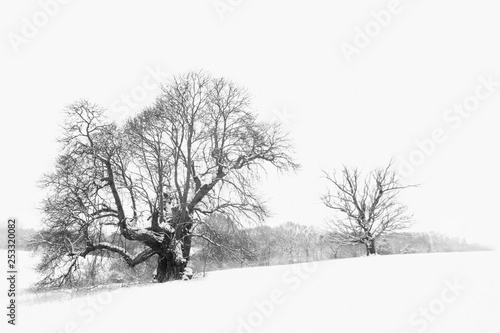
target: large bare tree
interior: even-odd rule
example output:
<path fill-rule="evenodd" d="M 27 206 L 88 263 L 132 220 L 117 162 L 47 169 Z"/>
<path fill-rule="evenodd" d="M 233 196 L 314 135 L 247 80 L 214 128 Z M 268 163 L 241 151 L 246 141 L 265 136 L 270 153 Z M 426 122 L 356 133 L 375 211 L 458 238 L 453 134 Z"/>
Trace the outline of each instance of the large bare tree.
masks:
<path fill-rule="evenodd" d="M 153 105 L 121 125 L 106 121 L 103 108 L 85 101 L 76 102 L 67 108 L 67 120 L 60 143 L 62 148 L 54 171 L 43 178 L 42 183 L 49 194 L 43 205 L 45 227 L 37 240 L 45 255 L 39 270 L 46 274 L 45 284 L 62 284 L 71 281 L 78 267 L 78 260 L 90 254 L 111 253 L 116 257 L 122 257 L 132 268 L 154 256 L 158 258 L 156 279 L 161 282 L 180 278 L 190 258 L 192 237 L 200 237 L 217 245 L 204 230 L 210 227 L 205 222 L 206 217 L 216 213 L 238 223 L 263 220 L 269 213 L 254 189 L 260 173 L 270 167 L 283 171 L 294 170 L 299 167 L 291 156 L 292 148 L 289 140 L 278 124 L 261 122 L 251 110 L 249 97 L 245 90 L 223 78 L 215 78 L 205 72 L 191 72 L 174 78 L 162 87 L 162 92 Z M 133 254 L 113 239 L 124 239 L 135 244 Z"/>
<path fill-rule="evenodd" d="M 407 214 L 407 206 L 401 203 L 398 198 L 401 191 L 414 185 L 402 185 L 398 175 L 392 169 L 392 161 L 387 167 L 374 170 L 364 177 L 358 169 L 344 166 L 339 175 L 336 171 L 331 174 L 324 172 L 329 185 L 328 192 L 321 197 L 324 204 L 335 212 L 334 217 L 327 222 L 330 241 L 339 245 L 348 245 L 361 244 L 365 245 L 367 255 L 376 254 L 376 239 L 385 234 L 404 229 L 410 226 L 412 222 L 411 215 Z"/>

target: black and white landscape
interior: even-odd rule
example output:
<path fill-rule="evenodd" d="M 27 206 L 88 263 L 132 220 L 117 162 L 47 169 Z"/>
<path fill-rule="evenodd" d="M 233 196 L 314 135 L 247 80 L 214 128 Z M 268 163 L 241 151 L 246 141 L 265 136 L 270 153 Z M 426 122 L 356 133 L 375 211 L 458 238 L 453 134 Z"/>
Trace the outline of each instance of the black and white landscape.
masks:
<path fill-rule="evenodd" d="M 5 97 L 0 100 L 3 118 L 0 136 L 2 158 L 0 202 L 2 332 L 125 332 L 148 331 L 205 332 L 500 332 L 497 316 L 500 311 L 499 224 L 497 209 L 500 162 L 498 158 L 500 90 L 499 4 L 491 1 L 250 1 L 237 0 L 179 1 L 94 1 L 32 0 L 0 4 L 2 44 L 1 83 Z"/>

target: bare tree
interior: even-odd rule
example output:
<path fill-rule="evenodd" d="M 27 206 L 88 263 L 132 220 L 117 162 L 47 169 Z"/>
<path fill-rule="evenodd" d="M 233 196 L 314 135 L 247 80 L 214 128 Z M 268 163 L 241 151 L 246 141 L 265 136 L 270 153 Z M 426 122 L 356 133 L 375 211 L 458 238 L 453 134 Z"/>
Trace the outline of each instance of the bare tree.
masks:
<path fill-rule="evenodd" d="M 307 227 L 299 225 L 290 221 L 282 225 L 281 225 L 276 229 L 278 238 L 278 245 L 281 250 L 288 258 L 288 263 L 295 263 L 299 262 L 300 249 L 304 236 L 304 232 Z"/>
<path fill-rule="evenodd" d="M 163 89 L 154 105 L 141 112 L 121 126 L 106 121 L 102 108 L 85 101 L 76 102 L 67 108 L 67 122 L 60 142 L 62 149 L 54 171 L 43 178 L 42 185 L 50 193 L 43 205 L 45 228 L 38 240 L 38 244 L 44 251 L 44 259 L 40 268 L 47 275 L 46 284 L 69 282 L 78 267 L 78 259 L 93 253 L 109 252 L 124 259 L 132 268 L 155 255 L 158 259 L 156 279 L 161 282 L 180 278 L 190 258 L 192 237 L 200 237 L 210 242 L 210 235 L 202 233 L 205 219 L 215 213 L 226 216 L 235 223 L 243 224 L 253 221 L 262 221 L 269 213 L 254 189 L 260 173 L 269 166 L 281 171 L 295 170 L 299 167 L 292 158 L 290 141 L 278 124 L 259 122 L 250 109 L 250 99 L 245 91 L 226 79 L 213 77 L 203 72 L 193 72 L 173 78 Z M 140 244 L 132 254 L 107 236 L 116 234 L 130 242 Z M 66 272 L 55 277 L 54 272 Z"/>
<path fill-rule="evenodd" d="M 303 248 L 305 256 L 305 262 L 309 262 L 312 257 L 313 261 L 319 260 L 317 250 L 319 238 L 319 235 L 316 230 L 313 226 L 301 226 L 301 247 Z"/>
<path fill-rule="evenodd" d="M 401 191 L 414 185 L 402 185 L 396 173 L 392 169 L 392 161 L 387 167 L 377 169 L 371 172 L 363 179 L 359 169 L 344 167 L 341 172 L 341 176 L 337 177 L 335 172 L 331 175 L 324 171 L 326 179 L 331 187 L 322 198 L 323 203 L 329 208 L 335 211 L 335 217 L 328 221 L 327 225 L 330 231 L 329 240 L 340 245 L 365 244 L 367 255 L 376 254 L 375 241 L 382 235 L 410 227 L 412 221 L 411 216 L 407 214 L 407 207 L 398 201 L 398 197 Z"/>

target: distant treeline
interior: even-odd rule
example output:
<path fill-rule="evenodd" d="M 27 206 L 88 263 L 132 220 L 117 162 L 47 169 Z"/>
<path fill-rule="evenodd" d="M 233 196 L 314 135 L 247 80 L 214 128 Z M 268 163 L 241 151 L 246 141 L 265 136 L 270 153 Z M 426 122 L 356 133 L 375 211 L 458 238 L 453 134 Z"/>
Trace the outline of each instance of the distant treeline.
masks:
<path fill-rule="evenodd" d="M 16 232 L 16 250 L 28 250 L 29 246 L 29 241 L 36 235 L 37 231 L 35 229 L 27 228 L 29 229 L 17 227 Z M 7 226 L 0 226 L 0 249 L 7 249 Z"/>
<path fill-rule="evenodd" d="M 209 238 L 194 238 L 192 256 L 189 265 L 195 273 L 200 274 L 210 271 L 241 267 L 267 266 L 357 257 L 366 256 L 366 248 L 361 244 L 353 245 L 339 244 L 332 241 L 332 235 L 315 227 L 301 225 L 290 222 L 276 227 L 264 226 L 235 230 L 234 224 L 219 218 L 210 221 L 207 225 Z M 441 252 L 457 252 L 491 250 L 484 246 L 468 243 L 463 239 L 447 236 L 432 232 L 424 233 L 415 233 L 408 232 L 390 235 L 376 241 L 377 254 L 382 255 Z M 114 282 L 145 282 L 150 281 L 156 267 L 156 257 L 150 258 L 145 264 L 132 269 L 120 258 L 112 254 L 98 251 L 95 255 L 89 255 L 82 265 L 87 266 L 85 281 L 92 281 L 91 284 L 100 284 Z M 30 250 L 29 243 L 38 232 L 33 229 L 17 228 L 17 250 Z M 141 249 L 134 243 L 126 240 L 118 234 L 102 235 L 102 240 L 110 241 L 118 239 L 118 243 L 131 253 L 138 253 Z M 0 248 L 7 249 L 7 228 L 0 228 L 1 237 Z"/>
<path fill-rule="evenodd" d="M 366 247 L 361 244 L 339 244 L 333 241 L 330 233 L 311 226 L 300 225 L 291 222 L 275 227 L 261 226 L 234 233 L 226 232 L 222 229 L 230 227 L 219 221 L 218 225 L 211 224 L 211 227 L 218 230 L 214 231 L 215 242 L 211 242 L 201 239 L 195 239 L 193 255 L 190 264 L 198 272 L 248 266 L 264 266 L 357 257 L 366 255 Z M 442 235 L 434 232 L 420 233 L 405 232 L 389 235 L 376 241 L 377 254 L 382 255 L 419 253 L 476 251 L 489 250 L 487 247 L 475 244 L 469 244 L 464 239 Z"/>

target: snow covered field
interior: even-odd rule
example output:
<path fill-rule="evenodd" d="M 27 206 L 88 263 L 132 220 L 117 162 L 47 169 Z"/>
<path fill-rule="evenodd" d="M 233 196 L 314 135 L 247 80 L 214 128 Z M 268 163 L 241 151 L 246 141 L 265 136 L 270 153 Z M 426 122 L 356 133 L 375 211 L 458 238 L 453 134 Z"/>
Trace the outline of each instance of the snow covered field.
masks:
<path fill-rule="evenodd" d="M 4 330 L 6 326 L 5 314 L 0 326 L 2 332 L 147 332 L 165 325 L 161 332 L 338 332 L 342 333 L 357 332 L 405 333 L 422 332 L 472 332 L 500 332 L 500 324 L 497 318 L 500 313 L 500 254 L 493 252 L 416 255 L 381 256 L 285 266 L 239 269 L 209 273 L 206 278 L 187 282 L 176 282 L 125 288 L 70 299 L 63 302 L 51 301 L 39 304 L 27 301 L 26 295 L 21 295 L 18 313 L 18 326 Z M 25 255 L 20 272 L 20 287 L 25 288 L 29 278 L 36 277 L 26 265 L 33 264 Z M 4 281 L 1 288 L 7 288 Z"/>

